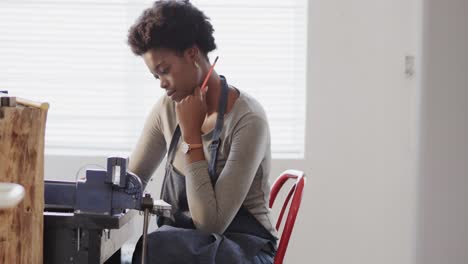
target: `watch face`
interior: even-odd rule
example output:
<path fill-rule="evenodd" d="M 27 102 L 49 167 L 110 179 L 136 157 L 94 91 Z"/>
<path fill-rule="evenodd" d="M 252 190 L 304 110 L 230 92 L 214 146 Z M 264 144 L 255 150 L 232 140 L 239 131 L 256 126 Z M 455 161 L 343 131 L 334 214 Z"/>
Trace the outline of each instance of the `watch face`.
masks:
<path fill-rule="evenodd" d="M 187 143 L 183 142 L 182 141 L 181 149 L 183 153 L 188 153 L 189 149 L 189 145 Z"/>

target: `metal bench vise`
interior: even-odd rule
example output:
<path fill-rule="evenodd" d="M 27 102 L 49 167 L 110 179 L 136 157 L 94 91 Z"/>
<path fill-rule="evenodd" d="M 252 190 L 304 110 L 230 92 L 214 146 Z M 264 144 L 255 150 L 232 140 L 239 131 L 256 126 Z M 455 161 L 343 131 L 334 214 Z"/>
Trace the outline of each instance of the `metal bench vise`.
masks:
<path fill-rule="evenodd" d="M 139 210 L 145 212 L 145 224 L 143 232 L 146 236 L 149 214 L 154 214 L 160 216 L 171 217 L 171 206 L 161 200 L 154 201 L 149 194 L 143 195 L 143 186 L 137 175 L 127 171 L 128 159 L 116 157 L 107 158 L 107 170 L 87 169 L 85 179 L 80 179 L 76 182 L 50 181 L 45 181 L 44 237 L 44 263 L 103 263 L 117 251 L 132 235 L 132 227 L 129 223 Z"/>

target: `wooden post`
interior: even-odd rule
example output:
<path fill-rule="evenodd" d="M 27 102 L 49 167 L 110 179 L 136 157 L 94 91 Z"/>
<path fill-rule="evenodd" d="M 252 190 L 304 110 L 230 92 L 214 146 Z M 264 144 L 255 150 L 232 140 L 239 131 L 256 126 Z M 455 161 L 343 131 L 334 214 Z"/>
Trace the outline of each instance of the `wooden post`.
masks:
<path fill-rule="evenodd" d="M 25 189 L 24 199 L 15 207 L 10 209 L 0 209 L 0 263 L 43 263 L 43 220 L 44 198 L 44 143 L 47 108 L 33 107 L 24 107 L 19 105 L 12 107 L 0 107 L 0 182 L 8 182 L 21 184 Z"/>

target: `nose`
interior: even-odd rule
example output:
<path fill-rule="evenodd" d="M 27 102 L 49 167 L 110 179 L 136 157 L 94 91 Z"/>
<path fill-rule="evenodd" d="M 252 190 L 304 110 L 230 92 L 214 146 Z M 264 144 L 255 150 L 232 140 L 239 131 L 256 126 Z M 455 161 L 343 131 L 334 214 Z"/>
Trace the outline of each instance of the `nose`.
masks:
<path fill-rule="evenodd" d="M 164 89 L 167 89 L 169 86 L 169 84 L 167 80 L 161 79 L 160 80 L 160 87 Z"/>

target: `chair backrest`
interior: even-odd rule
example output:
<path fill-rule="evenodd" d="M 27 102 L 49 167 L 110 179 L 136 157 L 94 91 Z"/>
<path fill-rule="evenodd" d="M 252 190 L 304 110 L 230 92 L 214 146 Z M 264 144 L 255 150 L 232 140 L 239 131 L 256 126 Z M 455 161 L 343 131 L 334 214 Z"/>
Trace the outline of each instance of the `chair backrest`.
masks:
<path fill-rule="evenodd" d="M 276 224 L 276 228 L 279 232 L 283 217 L 290 200 L 291 201 L 285 224 L 284 224 L 274 262 L 274 264 L 282 264 L 294 225 L 302 199 L 302 194 L 305 182 L 305 176 L 304 172 L 296 170 L 286 170 L 276 179 L 271 188 L 269 206 L 271 209 L 279 192 L 287 180 L 291 179 L 295 181 L 290 190 L 284 202 Z"/>

